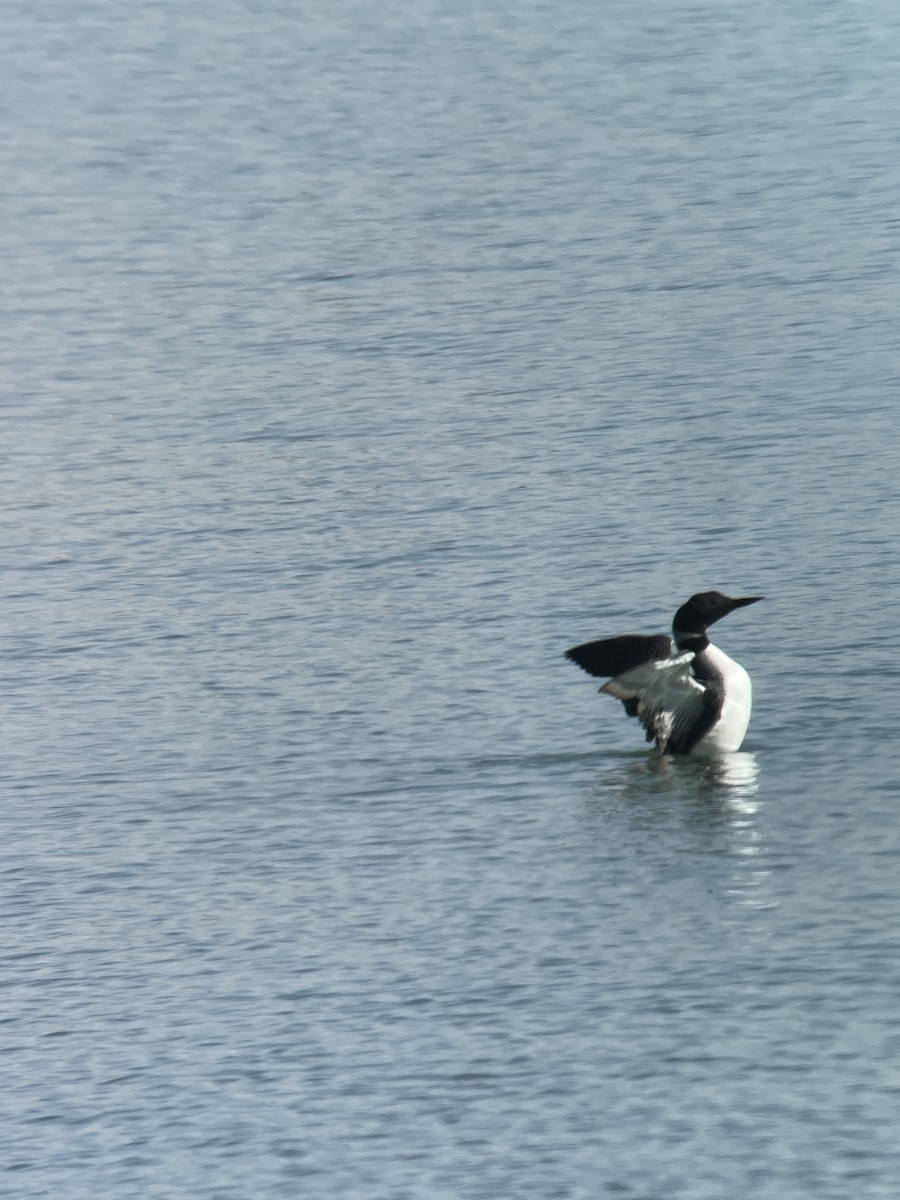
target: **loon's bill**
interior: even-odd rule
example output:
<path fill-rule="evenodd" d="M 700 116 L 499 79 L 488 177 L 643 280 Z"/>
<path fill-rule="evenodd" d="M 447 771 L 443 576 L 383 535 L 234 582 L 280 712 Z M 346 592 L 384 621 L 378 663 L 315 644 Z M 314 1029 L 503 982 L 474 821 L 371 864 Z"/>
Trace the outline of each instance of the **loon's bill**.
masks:
<path fill-rule="evenodd" d="M 566 656 L 591 675 L 610 679 L 600 690 L 622 701 L 628 715 L 638 717 L 645 730 L 647 742 L 654 742 L 661 753 L 709 755 L 736 752 L 743 742 L 751 714 L 752 686 L 746 670 L 708 640 L 707 627 L 733 611 L 761 600 L 762 596 L 731 598 L 713 590 L 695 595 L 677 610 L 673 622 L 673 639 L 665 635 L 625 635 L 582 644 L 566 651 Z"/>

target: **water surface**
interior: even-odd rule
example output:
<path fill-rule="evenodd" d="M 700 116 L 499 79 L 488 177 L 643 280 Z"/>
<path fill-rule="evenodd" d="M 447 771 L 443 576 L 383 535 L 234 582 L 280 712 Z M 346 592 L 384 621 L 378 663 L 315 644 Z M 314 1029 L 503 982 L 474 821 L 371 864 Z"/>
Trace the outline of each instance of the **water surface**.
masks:
<path fill-rule="evenodd" d="M 621 1197 L 650 1200 L 894 1198 L 900 1190 L 900 929 L 891 639 L 897 590 L 898 16 L 888 4 L 503 4 L 259 5 L 47 3 L 11 6 L 3 41 L 2 408 L 2 922 L 4 1195 L 20 1196 L 448 1198 Z M 690 593 L 712 587 L 768 599 L 721 624 L 721 644 L 752 672 L 757 706 L 744 751 L 718 766 L 648 756 L 633 724 L 561 655 L 568 645 L 614 632 L 662 630 Z"/>

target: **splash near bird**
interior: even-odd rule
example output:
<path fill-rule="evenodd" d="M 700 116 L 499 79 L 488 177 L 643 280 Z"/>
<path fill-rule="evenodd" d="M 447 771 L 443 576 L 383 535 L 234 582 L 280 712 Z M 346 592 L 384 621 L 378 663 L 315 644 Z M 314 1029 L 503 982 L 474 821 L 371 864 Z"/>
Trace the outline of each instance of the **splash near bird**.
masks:
<path fill-rule="evenodd" d="M 639 718 L 649 742 L 654 742 L 661 753 L 711 756 L 738 751 L 743 741 L 751 715 L 752 684 L 745 669 L 708 640 L 707 627 L 736 609 L 762 600 L 762 596 L 731 598 L 715 590 L 695 594 L 677 610 L 673 620 L 673 637 L 677 652 L 673 654 L 672 639 L 666 635 L 624 635 L 586 643 L 567 650 L 565 656 L 591 675 L 610 679 L 599 690 L 622 701 L 628 715 Z"/>

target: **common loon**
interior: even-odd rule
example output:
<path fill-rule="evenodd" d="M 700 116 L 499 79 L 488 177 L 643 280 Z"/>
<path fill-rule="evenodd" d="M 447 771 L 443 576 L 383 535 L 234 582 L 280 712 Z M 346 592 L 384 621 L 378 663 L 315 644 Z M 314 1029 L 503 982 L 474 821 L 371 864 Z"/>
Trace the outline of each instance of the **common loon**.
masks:
<path fill-rule="evenodd" d="M 646 741 L 655 743 L 661 753 L 708 755 L 737 752 L 743 742 L 751 713 L 751 682 L 746 670 L 709 641 L 706 628 L 732 611 L 762 600 L 762 596 L 730 598 L 715 590 L 694 595 L 677 610 L 673 622 L 673 635 L 677 652 L 673 654 L 672 639 L 665 635 L 626 635 L 589 642 L 566 651 L 566 656 L 591 675 L 611 678 L 599 690 L 621 700 L 629 716 L 637 716 L 646 731 Z"/>

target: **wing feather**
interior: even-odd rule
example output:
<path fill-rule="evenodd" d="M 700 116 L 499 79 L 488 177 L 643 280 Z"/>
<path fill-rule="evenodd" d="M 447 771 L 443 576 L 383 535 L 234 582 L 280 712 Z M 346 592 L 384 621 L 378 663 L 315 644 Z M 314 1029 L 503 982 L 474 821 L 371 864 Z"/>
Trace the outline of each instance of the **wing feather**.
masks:
<path fill-rule="evenodd" d="M 627 709 L 639 718 L 645 730 L 647 741 L 654 741 L 662 753 L 670 744 L 679 746 L 691 742 L 690 731 L 704 720 L 706 688 L 691 675 L 690 666 L 695 654 L 688 652 L 664 659 L 648 662 L 619 674 L 599 690 L 624 702 Z"/>
<path fill-rule="evenodd" d="M 591 675 L 608 678 L 617 676 L 650 661 L 669 658 L 672 653 L 672 640 L 666 635 L 637 635 L 631 634 L 592 641 L 572 648 L 565 652 L 565 656 Z"/>

